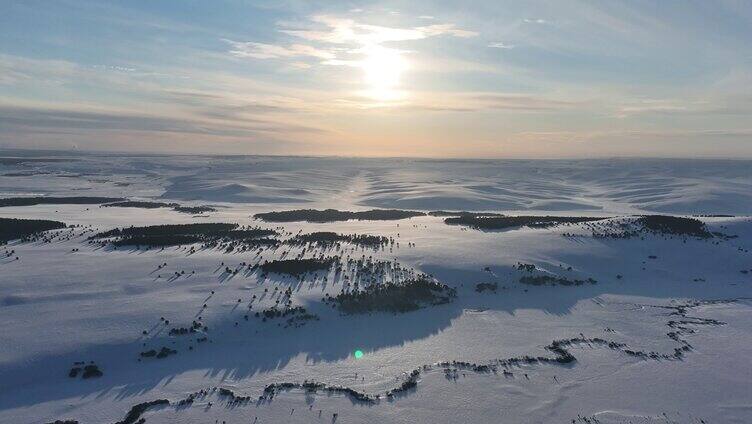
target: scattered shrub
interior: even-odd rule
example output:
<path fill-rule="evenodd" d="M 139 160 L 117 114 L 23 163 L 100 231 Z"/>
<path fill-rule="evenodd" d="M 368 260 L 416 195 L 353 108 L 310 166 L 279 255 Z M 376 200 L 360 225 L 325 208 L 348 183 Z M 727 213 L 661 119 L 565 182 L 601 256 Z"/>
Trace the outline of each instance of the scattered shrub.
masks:
<path fill-rule="evenodd" d="M 487 290 L 495 293 L 498 288 L 498 284 L 496 283 L 478 283 L 475 288 L 476 292 L 482 293 L 483 292 Z"/>

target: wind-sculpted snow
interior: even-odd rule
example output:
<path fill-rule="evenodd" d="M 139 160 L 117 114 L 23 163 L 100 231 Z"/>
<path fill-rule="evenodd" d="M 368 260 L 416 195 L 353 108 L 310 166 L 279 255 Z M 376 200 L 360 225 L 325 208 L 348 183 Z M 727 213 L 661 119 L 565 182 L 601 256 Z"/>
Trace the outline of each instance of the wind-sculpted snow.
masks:
<path fill-rule="evenodd" d="M 124 198 L 126 207 L 44 202 L 0 208 L 0 218 L 52 221 L 0 246 L 0 322 L 4 322 L 0 352 L 0 422 L 148 423 L 401 422 L 443 424 L 462 422 L 511 423 L 746 422 L 752 402 L 748 388 L 752 350 L 752 233 L 749 163 L 740 161 L 463 161 L 241 157 L 80 156 L 53 161 L 0 161 L 2 198 Z M 209 204 L 216 210 L 206 214 L 181 213 L 173 204 L 191 208 Z M 471 225 L 446 225 L 450 217 Z"/>
<path fill-rule="evenodd" d="M 232 408 L 269 403 L 282 392 L 299 391 L 308 395 L 343 395 L 355 403 L 378 404 L 383 400 L 395 400 L 418 389 L 422 376 L 429 373 L 441 372 L 449 379 L 457 379 L 458 371 L 484 374 L 489 373 L 498 374 L 500 371 L 505 378 L 515 378 L 515 372 L 529 378 L 525 371 L 532 372 L 535 366 L 545 365 L 556 366 L 570 366 L 578 361 L 572 350 L 577 347 L 603 348 L 617 351 L 625 355 L 643 360 L 666 361 L 680 360 L 695 348 L 684 338 L 696 332 L 694 327 L 711 326 L 722 326 L 726 323 L 714 319 L 693 317 L 687 314 L 697 306 L 737 302 L 738 298 L 708 301 L 695 301 L 673 306 L 641 304 L 633 304 L 637 307 L 665 309 L 677 318 L 666 323 L 670 330 L 666 335 L 678 345 L 670 352 L 659 352 L 634 349 L 623 343 L 607 340 L 603 338 L 583 336 L 553 341 L 544 348 L 551 352 L 552 356 L 532 356 L 528 355 L 501 359 L 494 359 L 482 364 L 454 360 L 422 365 L 404 374 L 397 385 L 381 393 L 367 393 L 350 387 L 306 380 L 301 382 L 278 382 L 266 385 L 261 393 L 255 396 L 239 394 L 232 390 L 224 387 L 212 387 L 200 390 L 178 400 L 157 399 L 135 405 L 127 413 L 124 419 L 114 424 L 130 424 L 146 421 L 141 417 L 151 409 L 165 410 L 166 405 L 176 408 L 190 407 L 199 399 L 205 399 L 212 395 Z"/>
<path fill-rule="evenodd" d="M 6 175 L 0 182 L 0 192 L 38 195 L 75 196 L 84 188 L 88 194 L 160 199 L 164 201 L 199 201 L 216 203 L 314 205 L 321 207 L 433 210 L 585 212 L 600 211 L 607 213 L 752 214 L 752 162 L 740 160 L 605 159 L 593 160 L 451 160 L 308 158 L 240 156 L 234 157 L 148 157 L 84 155 L 41 162 L 10 162 L 2 165 Z"/>

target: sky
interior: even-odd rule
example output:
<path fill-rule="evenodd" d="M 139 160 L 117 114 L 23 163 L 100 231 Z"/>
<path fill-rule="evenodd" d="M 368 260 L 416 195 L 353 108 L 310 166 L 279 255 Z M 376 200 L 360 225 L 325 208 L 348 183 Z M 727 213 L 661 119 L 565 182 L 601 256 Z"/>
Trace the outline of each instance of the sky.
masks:
<path fill-rule="evenodd" d="M 466 158 L 551 158 L 628 156 L 752 158 L 752 1 L 529 1 L 482 0 L 465 2 L 417 0 L 411 1 L 156 1 L 0 0 L 0 147 L 13 148 L 167 153 L 449 157 Z"/>

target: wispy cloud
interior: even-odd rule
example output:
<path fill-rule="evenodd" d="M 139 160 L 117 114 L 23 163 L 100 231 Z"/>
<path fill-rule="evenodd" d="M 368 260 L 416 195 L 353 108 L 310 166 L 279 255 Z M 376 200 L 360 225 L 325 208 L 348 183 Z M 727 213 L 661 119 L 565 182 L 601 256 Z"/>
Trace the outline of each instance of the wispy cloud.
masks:
<path fill-rule="evenodd" d="M 517 113 L 536 113 L 557 112 L 579 108 L 586 106 L 590 102 L 558 99 L 534 95 L 511 93 L 483 92 L 443 93 L 420 92 L 415 94 L 407 101 L 395 103 L 374 103 L 364 102 L 362 98 L 355 96 L 343 99 L 339 103 L 345 106 L 372 109 L 382 107 L 387 107 L 397 113 L 408 110 L 413 111 L 463 113 L 467 113 L 483 111 L 503 111 Z"/>
<path fill-rule="evenodd" d="M 3 132 L 22 129 L 29 133 L 41 129 L 54 129 L 69 130 L 73 129 L 83 132 L 104 130 L 109 131 L 127 130 L 151 133 L 156 132 L 164 132 L 211 136 L 249 137 L 264 133 L 320 133 L 324 131 L 317 128 L 257 119 L 245 119 L 232 122 L 224 121 L 200 120 L 193 118 L 180 118 L 176 117 L 132 114 L 119 111 L 91 111 L 64 109 L 13 107 L 0 106 L 0 121 L 4 122 Z M 229 118 L 226 114 L 219 118 Z"/>
<path fill-rule="evenodd" d="M 515 47 L 514 45 L 506 44 L 508 43 L 498 42 L 493 42 L 487 45 L 491 48 L 504 49 L 511 49 Z"/>
<path fill-rule="evenodd" d="M 455 37 L 466 38 L 479 36 L 478 32 L 457 28 L 455 24 L 438 24 L 419 27 L 417 29 L 425 35 L 425 38 L 434 36 L 449 35 Z"/>
<path fill-rule="evenodd" d="M 251 42 L 239 42 L 226 39 L 222 39 L 232 46 L 229 52 L 233 57 L 244 58 L 269 59 L 280 58 L 311 57 L 321 59 L 332 59 L 336 56 L 333 52 L 301 44 L 292 44 L 288 46 Z"/>
<path fill-rule="evenodd" d="M 442 36 L 465 38 L 478 36 L 477 32 L 459 28 L 454 24 L 448 23 L 406 27 L 396 27 L 368 24 L 354 19 L 329 15 L 313 15 L 303 24 L 297 24 L 282 22 L 278 31 L 283 34 L 305 40 L 316 45 L 291 43 L 287 44 L 283 43 L 271 44 L 250 41 L 244 42 L 223 40 L 231 45 L 229 52 L 232 56 L 242 58 L 269 59 L 309 57 L 319 59 L 321 64 L 332 65 L 358 65 L 353 56 L 362 55 L 365 48 L 377 46 L 384 48 L 385 43 L 420 40 Z M 391 49 L 399 54 L 401 50 Z M 311 65 L 305 64 L 306 68 Z"/>
<path fill-rule="evenodd" d="M 360 45 L 379 44 L 390 42 L 417 40 L 438 36 L 447 35 L 457 37 L 471 37 L 478 36 L 477 32 L 461 29 L 454 24 L 434 24 L 425 26 L 403 27 L 393 27 L 369 24 L 357 21 L 353 19 L 327 15 L 315 15 L 310 18 L 309 28 L 297 28 L 291 25 L 284 25 L 290 27 L 280 29 L 280 32 L 308 40 L 336 44 L 347 44 L 352 43 Z"/>

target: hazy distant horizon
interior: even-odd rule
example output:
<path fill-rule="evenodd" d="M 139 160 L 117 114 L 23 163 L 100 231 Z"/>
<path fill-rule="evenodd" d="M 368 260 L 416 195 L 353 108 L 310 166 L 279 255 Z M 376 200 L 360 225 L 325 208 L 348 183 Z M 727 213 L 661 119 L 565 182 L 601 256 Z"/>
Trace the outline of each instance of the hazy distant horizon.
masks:
<path fill-rule="evenodd" d="M 177 156 L 234 157 L 304 158 L 359 159 L 379 159 L 445 161 L 560 161 L 636 160 L 675 160 L 680 161 L 684 160 L 691 161 L 752 161 L 752 156 L 748 157 L 713 156 L 706 155 L 702 156 L 621 156 L 617 155 L 605 156 L 540 157 L 465 157 L 459 156 L 455 157 L 405 156 L 368 156 L 325 154 L 320 155 L 306 154 L 269 154 L 233 153 L 171 152 L 149 151 L 93 150 L 32 149 L 27 148 L 0 147 L 0 156 L 13 157 L 13 153 L 24 156 L 42 156 L 46 155 L 61 156 L 89 155 L 96 156 L 106 155 L 129 156 Z"/>

